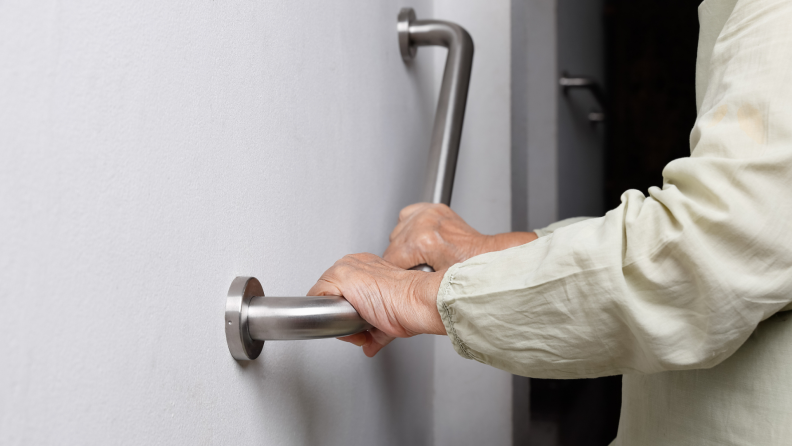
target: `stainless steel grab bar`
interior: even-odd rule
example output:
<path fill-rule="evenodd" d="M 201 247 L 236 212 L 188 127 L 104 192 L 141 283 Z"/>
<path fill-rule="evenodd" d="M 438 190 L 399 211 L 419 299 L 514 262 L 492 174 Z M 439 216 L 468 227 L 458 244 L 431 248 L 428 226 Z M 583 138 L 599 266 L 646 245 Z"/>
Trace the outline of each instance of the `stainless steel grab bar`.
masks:
<path fill-rule="evenodd" d="M 419 46 L 442 46 L 448 48 L 448 52 L 439 97 L 431 141 L 424 194 L 426 201 L 450 205 L 462 131 L 474 51 L 474 43 L 468 32 L 460 26 L 450 22 L 434 20 L 416 20 L 414 9 L 407 7 L 400 10 L 397 28 L 400 48 L 403 59 L 408 62 L 414 58 Z M 410 269 L 430 272 L 434 270 L 427 265 L 419 265 Z"/>
<path fill-rule="evenodd" d="M 254 360 L 260 355 L 265 340 L 301 340 L 340 337 L 361 332 L 371 327 L 342 296 L 266 297 L 259 281 L 252 277 L 238 277 L 233 280 L 227 295 L 225 314 L 225 330 L 228 347 L 233 357 L 238 360 Z M 410 8 L 403 8 L 399 14 L 397 29 L 402 58 L 407 62 L 415 56 L 418 46 L 442 46 L 449 49 L 439 96 L 429 154 L 425 192 L 427 201 L 449 205 L 451 197 L 462 129 L 473 56 L 473 42 L 467 31 L 454 23 L 432 20 L 415 20 L 415 12 Z M 432 272 L 426 264 L 413 268 Z"/>
<path fill-rule="evenodd" d="M 435 20 L 417 20 L 413 8 L 403 8 L 400 12 L 397 26 L 400 49 L 403 59 L 407 62 L 415 58 L 418 46 L 440 46 L 448 48 L 448 52 L 438 102 L 430 148 L 425 189 L 426 200 L 435 203 L 450 204 L 463 124 L 473 59 L 474 45 L 471 37 L 465 29 L 454 23 Z"/>
<path fill-rule="evenodd" d="M 233 280 L 228 292 L 225 314 L 225 328 L 227 343 L 232 356 L 238 360 L 252 360 L 259 356 L 265 340 L 305 340 L 338 337 L 357 333 L 372 328 L 342 296 L 331 296 L 267 297 L 264 293 L 259 281 L 252 277 L 238 277 Z"/>

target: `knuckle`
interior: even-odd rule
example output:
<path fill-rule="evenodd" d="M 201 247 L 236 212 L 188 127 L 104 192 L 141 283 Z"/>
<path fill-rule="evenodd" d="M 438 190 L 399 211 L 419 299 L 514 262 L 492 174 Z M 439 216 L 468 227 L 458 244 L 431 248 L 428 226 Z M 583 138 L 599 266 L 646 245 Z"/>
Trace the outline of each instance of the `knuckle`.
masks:
<path fill-rule="evenodd" d="M 402 209 L 399 214 L 399 221 L 409 218 L 409 216 L 415 213 L 415 212 L 419 212 L 427 206 L 431 206 L 431 203 L 426 203 L 420 202 L 422 203 L 415 203 L 407 206 Z"/>
<path fill-rule="evenodd" d="M 343 257 L 340 266 L 344 268 L 345 271 L 356 268 L 359 265 L 360 261 L 357 256 L 357 254 L 348 254 Z"/>
<path fill-rule="evenodd" d="M 332 269 L 336 274 L 342 274 L 352 269 L 354 269 L 354 265 L 358 262 L 350 255 L 345 255 L 344 257 L 337 261 L 334 265 Z"/>
<path fill-rule="evenodd" d="M 439 215 L 448 215 L 452 212 L 450 208 L 450 207 L 445 204 L 440 203 L 438 204 L 434 204 L 432 210 Z"/>
<path fill-rule="evenodd" d="M 325 274 L 331 277 L 344 277 L 349 269 L 350 268 L 348 264 L 341 261 L 339 261 Z"/>
<path fill-rule="evenodd" d="M 365 253 L 363 259 L 366 263 L 378 263 L 381 261 L 381 257 L 377 255 L 370 253 Z"/>
<path fill-rule="evenodd" d="M 383 256 L 383 260 L 392 264 L 401 265 L 408 256 L 406 250 L 402 245 L 397 247 L 389 247 L 386 251 Z"/>
<path fill-rule="evenodd" d="M 404 249 L 401 247 L 396 247 L 394 248 L 389 248 L 385 253 L 383 257 L 384 260 L 393 263 L 404 257 Z"/>
<path fill-rule="evenodd" d="M 345 255 L 345 256 L 335 262 L 334 267 L 340 267 L 345 265 L 349 263 L 350 261 L 349 255 Z"/>
<path fill-rule="evenodd" d="M 363 264 L 367 264 L 377 260 L 379 257 L 373 254 L 372 253 L 362 253 L 350 254 L 346 256 L 350 259 L 350 263 L 356 267 L 360 268 Z"/>
<path fill-rule="evenodd" d="M 405 207 L 400 210 L 399 215 L 399 219 L 400 221 L 407 218 L 413 211 L 417 205 L 418 204 L 413 204 Z"/>
<path fill-rule="evenodd" d="M 430 249 L 437 245 L 437 237 L 432 233 L 428 232 L 424 232 L 417 235 L 415 239 L 416 244 L 420 247 L 424 249 Z"/>
<path fill-rule="evenodd" d="M 418 226 L 428 226 L 433 225 L 437 218 L 433 213 L 425 213 L 420 215 L 420 216 L 416 218 L 416 222 Z"/>
<path fill-rule="evenodd" d="M 454 223 L 452 220 L 446 219 L 441 219 L 438 223 L 438 225 L 440 233 L 447 233 L 447 231 L 454 227 Z"/>

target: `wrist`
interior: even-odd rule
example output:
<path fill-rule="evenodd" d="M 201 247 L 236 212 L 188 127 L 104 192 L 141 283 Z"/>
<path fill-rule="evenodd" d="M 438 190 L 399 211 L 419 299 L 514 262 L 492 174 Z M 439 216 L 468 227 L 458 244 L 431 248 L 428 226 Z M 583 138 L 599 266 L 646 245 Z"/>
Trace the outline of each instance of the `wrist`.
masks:
<path fill-rule="evenodd" d="M 508 233 L 503 233 L 492 236 L 491 247 L 492 247 L 491 251 L 499 251 L 514 247 L 523 245 L 535 240 L 538 238 L 537 234 L 533 232 L 510 232 Z"/>
<path fill-rule="evenodd" d="M 445 335 L 446 331 L 439 312 L 437 308 L 437 296 L 446 270 L 442 270 L 434 273 L 418 272 L 417 271 L 414 290 L 415 306 L 419 315 L 419 326 L 415 327 L 417 332 L 425 334 L 430 334 Z"/>

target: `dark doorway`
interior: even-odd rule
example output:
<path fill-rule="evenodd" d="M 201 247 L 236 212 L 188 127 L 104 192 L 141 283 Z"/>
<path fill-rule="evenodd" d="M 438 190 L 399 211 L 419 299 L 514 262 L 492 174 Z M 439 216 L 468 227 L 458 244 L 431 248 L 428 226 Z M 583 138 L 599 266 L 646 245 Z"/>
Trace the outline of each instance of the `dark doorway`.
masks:
<path fill-rule="evenodd" d="M 646 193 L 650 186 L 662 186 L 662 171 L 665 165 L 676 158 L 690 156 L 689 135 L 696 118 L 695 93 L 695 69 L 698 33 L 699 28 L 697 10 L 700 0 L 609 0 L 605 10 L 608 88 L 612 108 L 606 159 L 605 203 L 608 209 L 618 206 L 620 194 L 629 189 L 636 189 Z"/>
<path fill-rule="evenodd" d="M 676 158 L 689 156 L 689 135 L 696 117 L 694 80 L 698 32 L 697 10 L 700 0 L 606 0 L 601 16 L 591 20 L 603 20 L 606 32 L 606 90 L 609 108 L 606 130 L 605 180 L 603 201 L 606 209 L 618 207 L 622 192 L 636 188 L 646 194 L 650 186 L 662 186 L 662 170 L 666 164 Z M 521 394 L 516 390 L 525 387 L 526 401 L 515 400 L 515 445 L 548 446 L 607 446 L 616 437 L 621 400 L 621 376 L 585 380 L 552 380 L 515 378 L 515 395 Z"/>

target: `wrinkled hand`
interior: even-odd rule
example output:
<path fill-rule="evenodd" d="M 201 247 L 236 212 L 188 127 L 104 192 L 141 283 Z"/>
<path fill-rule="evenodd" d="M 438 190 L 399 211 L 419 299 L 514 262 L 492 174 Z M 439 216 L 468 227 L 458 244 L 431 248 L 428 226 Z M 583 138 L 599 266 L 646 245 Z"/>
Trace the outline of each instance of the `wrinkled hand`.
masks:
<path fill-rule="evenodd" d="M 368 357 L 373 356 L 396 337 L 408 337 L 423 333 L 434 334 L 447 334 L 436 306 L 436 297 L 446 269 L 473 256 L 524 244 L 537 238 L 536 234 L 523 232 L 506 233 L 493 236 L 482 235 L 471 227 L 447 206 L 441 204 L 419 203 L 404 208 L 399 215 L 399 222 L 390 237 L 391 243 L 384 255 L 384 259 L 372 254 L 358 254 L 346 256 L 325 272 L 308 295 L 339 295 L 345 297 L 365 320 L 376 327 L 364 332 L 339 339 L 361 346 Z M 409 271 L 405 269 L 425 263 L 431 266 L 438 272 Z"/>
<path fill-rule="evenodd" d="M 410 337 L 421 333 L 446 334 L 445 329 L 436 306 L 436 296 L 445 271 L 430 273 L 416 271 L 407 271 L 392 264 L 375 255 L 366 253 L 345 256 L 326 271 L 307 295 L 340 295 L 347 299 L 364 319 L 375 327 L 369 331 L 345 337 L 340 339 L 362 346 L 365 354 L 371 357 L 396 337 Z"/>
<path fill-rule="evenodd" d="M 390 245 L 385 252 L 384 259 L 402 268 L 408 268 L 425 263 L 437 270 L 446 269 L 455 264 L 484 253 L 501 250 L 527 243 L 538 237 L 532 232 L 521 232 L 505 233 L 492 236 L 484 235 L 475 230 L 445 204 L 418 203 L 406 207 L 400 212 L 398 224 L 390 235 Z"/>

